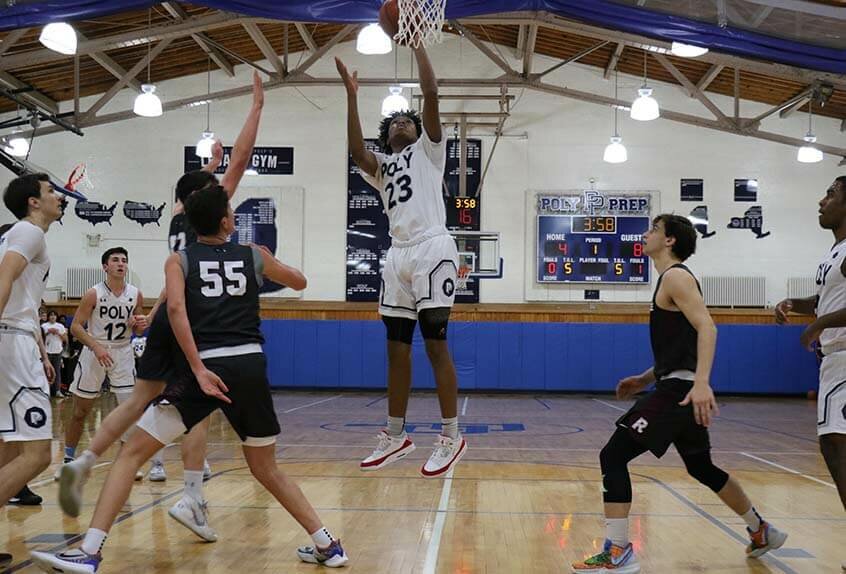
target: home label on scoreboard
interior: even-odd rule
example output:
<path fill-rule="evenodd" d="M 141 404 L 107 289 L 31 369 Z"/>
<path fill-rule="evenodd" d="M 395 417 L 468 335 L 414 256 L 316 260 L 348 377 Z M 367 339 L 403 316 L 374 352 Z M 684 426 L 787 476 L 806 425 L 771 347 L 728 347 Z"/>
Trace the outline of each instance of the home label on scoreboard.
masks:
<path fill-rule="evenodd" d="M 538 231 L 537 254 L 537 283 L 584 283 L 649 284 L 650 261 L 643 251 L 643 234 L 650 226 L 650 196 L 588 190 L 580 194 L 541 194 L 537 195 Z"/>

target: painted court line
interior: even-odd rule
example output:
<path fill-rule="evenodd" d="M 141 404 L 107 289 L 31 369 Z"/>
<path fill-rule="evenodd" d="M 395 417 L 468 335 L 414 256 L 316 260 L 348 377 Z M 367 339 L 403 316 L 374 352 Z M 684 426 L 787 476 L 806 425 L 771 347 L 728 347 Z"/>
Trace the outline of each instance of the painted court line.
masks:
<path fill-rule="evenodd" d="M 282 412 L 284 414 L 290 413 L 301 409 L 320 404 L 342 397 L 343 396 L 339 394 L 329 398 L 310 403 L 289 409 Z"/>
<path fill-rule="evenodd" d="M 593 398 L 592 400 L 608 407 L 619 411 L 625 412 L 628 410 L 623 408 L 622 408 L 602 400 Z"/>
<path fill-rule="evenodd" d="M 469 396 L 466 396 L 464 399 L 461 412 L 461 416 L 462 416 L 466 415 L 467 408 L 469 400 Z"/>
<path fill-rule="evenodd" d="M 435 574 L 437 563 L 441 539 L 447 515 L 450 495 L 454 470 L 454 465 L 447 473 L 445 477 L 440 500 L 433 527 L 430 542 L 427 551 L 423 569 L 423 574 Z"/>
<path fill-rule="evenodd" d="M 760 457 L 744 452 L 740 452 L 739 454 L 785 471 L 789 473 L 797 475 L 817 483 L 836 489 L 835 485 L 806 474 L 804 474 L 796 470 L 776 463 Z"/>

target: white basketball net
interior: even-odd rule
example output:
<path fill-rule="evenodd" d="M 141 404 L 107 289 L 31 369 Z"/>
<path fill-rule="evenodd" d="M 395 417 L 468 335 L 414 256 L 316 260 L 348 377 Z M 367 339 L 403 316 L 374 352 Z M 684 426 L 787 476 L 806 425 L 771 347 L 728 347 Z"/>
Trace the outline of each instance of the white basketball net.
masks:
<path fill-rule="evenodd" d="M 422 46 L 426 47 L 442 41 L 442 28 L 445 16 L 446 0 L 398 0 L 398 9 L 399 13 L 398 32 L 394 38 L 398 44 L 405 45 L 415 48 Z"/>

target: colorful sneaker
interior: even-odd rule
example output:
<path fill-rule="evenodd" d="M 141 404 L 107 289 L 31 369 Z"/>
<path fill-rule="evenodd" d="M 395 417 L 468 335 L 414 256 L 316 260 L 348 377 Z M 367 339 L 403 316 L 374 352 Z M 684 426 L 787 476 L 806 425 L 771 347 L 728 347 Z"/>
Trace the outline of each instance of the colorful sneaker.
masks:
<path fill-rule="evenodd" d="M 52 554 L 47 552 L 31 551 L 31 559 L 45 572 L 51 573 L 58 572 L 69 574 L 91 574 L 96 573 L 102 560 L 101 554 L 91 555 L 87 554 L 80 549 L 72 549 L 60 553 Z"/>
<path fill-rule="evenodd" d="M 421 474 L 425 477 L 437 477 L 449 471 L 463 456 L 468 448 L 462 434 L 454 439 L 439 434 L 432 454 L 428 460 L 421 469 Z"/>
<path fill-rule="evenodd" d="M 188 496 L 183 496 L 176 504 L 169 509 L 168 514 L 173 518 L 207 542 L 216 542 L 218 537 L 215 531 L 209 526 L 208 519 L 208 510 L 206 501 L 200 503 Z"/>
<path fill-rule="evenodd" d="M 71 462 L 75 459 L 74 458 L 65 456 L 63 459 L 63 463 L 57 469 L 54 474 L 54 480 L 59 482 L 62 469 L 62 466 Z"/>
<path fill-rule="evenodd" d="M 90 470 L 83 467 L 72 460 L 69 464 L 62 464 L 59 483 L 59 503 L 64 513 L 72 517 L 78 517 L 80 512 L 82 501 L 82 489 L 89 476 Z"/>
<path fill-rule="evenodd" d="M 378 444 L 376 448 L 368 457 L 361 461 L 360 465 L 360 469 L 364 471 L 376 470 L 403 458 L 415 450 L 415 446 L 406 433 L 394 438 L 388 434 L 386 430 L 382 430 L 377 436 Z"/>
<path fill-rule="evenodd" d="M 309 563 L 318 564 L 328 567 L 333 568 L 344 566 L 349 560 L 342 547 L 340 540 L 335 540 L 327 547 L 322 549 L 310 546 L 297 548 L 297 554 L 301 561 Z"/>
<path fill-rule="evenodd" d="M 753 558 L 758 558 L 769 551 L 780 548 L 785 542 L 788 536 L 786 533 L 780 531 L 765 521 L 761 521 L 761 525 L 757 531 L 753 533 L 749 528 L 747 528 L 750 538 L 750 543 L 746 549 L 747 556 Z"/>
<path fill-rule="evenodd" d="M 167 478 L 165 470 L 163 464 L 160 462 L 152 463 L 148 476 L 149 481 L 154 482 L 164 482 Z"/>
<path fill-rule="evenodd" d="M 8 502 L 9 504 L 13 504 L 25 506 L 31 506 L 40 505 L 43 501 L 42 497 L 31 491 L 28 486 L 25 485 L 21 491 L 11 498 Z"/>
<path fill-rule="evenodd" d="M 204 460 L 203 477 L 203 481 L 205 481 L 209 480 L 212 476 L 212 471 L 208 462 L 208 460 Z"/>
<path fill-rule="evenodd" d="M 606 539 L 604 545 L 603 551 L 580 562 L 572 564 L 572 572 L 576 574 L 636 574 L 641 571 L 631 543 L 623 547 L 614 545 L 611 541 Z"/>

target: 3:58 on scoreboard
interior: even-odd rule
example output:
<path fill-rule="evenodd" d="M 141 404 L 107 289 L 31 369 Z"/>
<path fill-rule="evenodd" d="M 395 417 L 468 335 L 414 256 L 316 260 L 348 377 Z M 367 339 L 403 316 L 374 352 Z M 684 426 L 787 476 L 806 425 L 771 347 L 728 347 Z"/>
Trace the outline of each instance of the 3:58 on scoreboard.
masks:
<path fill-rule="evenodd" d="M 650 218 L 642 216 L 604 215 L 593 216 L 583 215 L 538 215 L 537 282 L 542 283 L 649 283 L 650 260 L 643 252 L 643 233 L 649 228 Z"/>

